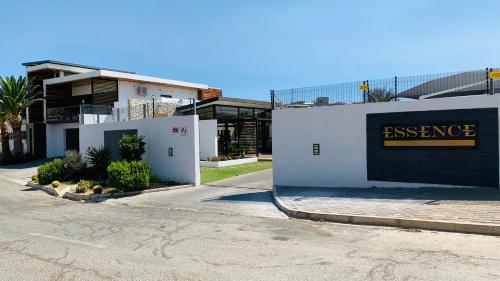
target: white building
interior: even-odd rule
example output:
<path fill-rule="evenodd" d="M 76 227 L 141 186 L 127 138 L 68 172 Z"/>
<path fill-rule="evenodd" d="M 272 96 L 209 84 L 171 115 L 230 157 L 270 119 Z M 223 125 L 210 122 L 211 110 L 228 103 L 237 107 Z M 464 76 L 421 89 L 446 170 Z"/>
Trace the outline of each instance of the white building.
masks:
<path fill-rule="evenodd" d="M 186 105 L 198 100 L 221 95 L 221 90 L 201 84 L 140 75 L 132 72 L 102 68 L 49 60 L 24 63 L 27 77 L 39 85 L 45 99 L 42 103 L 31 106 L 26 112 L 26 135 L 27 151 L 32 153 L 35 158 L 62 156 L 67 149 L 79 149 L 79 125 L 115 121 L 122 121 L 142 118 L 153 115 L 160 116 L 168 116 L 174 113 L 176 106 Z"/>

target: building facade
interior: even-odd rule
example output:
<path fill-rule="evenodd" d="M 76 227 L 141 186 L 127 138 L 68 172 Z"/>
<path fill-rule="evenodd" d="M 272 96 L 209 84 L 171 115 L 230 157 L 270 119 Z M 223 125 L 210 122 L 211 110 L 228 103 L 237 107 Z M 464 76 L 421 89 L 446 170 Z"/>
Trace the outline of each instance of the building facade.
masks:
<path fill-rule="evenodd" d="M 271 103 L 260 101 L 235 98 L 231 98 L 219 96 L 201 101 L 196 103 L 196 112 L 200 120 L 217 120 L 217 125 L 218 153 L 221 155 L 237 155 L 242 153 L 251 154 L 272 154 L 272 116 Z M 177 108 L 181 114 L 188 115 L 194 114 L 194 109 L 192 105 Z"/>
<path fill-rule="evenodd" d="M 177 107 L 184 106 L 199 100 L 211 97 L 222 95 L 222 90 L 203 84 L 194 83 L 141 75 L 130 72 L 49 60 L 29 62 L 23 64 L 26 68 L 26 76 L 40 87 L 43 92 L 44 101 L 27 108 L 25 116 L 26 138 L 26 151 L 31 153 L 36 159 L 43 158 L 61 156 L 67 149 L 79 149 L 79 125 L 131 120 L 154 116 L 168 116 L 173 115 Z"/>

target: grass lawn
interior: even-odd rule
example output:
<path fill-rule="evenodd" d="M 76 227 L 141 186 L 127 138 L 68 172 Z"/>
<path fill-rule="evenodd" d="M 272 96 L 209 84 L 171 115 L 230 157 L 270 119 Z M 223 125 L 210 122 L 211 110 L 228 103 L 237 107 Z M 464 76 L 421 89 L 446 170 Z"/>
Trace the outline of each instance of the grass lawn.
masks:
<path fill-rule="evenodd" d="M 201 184 L 204 184 L 236 176 L 250 173 L 272 168 L 272 161 L 260 161 L 252 163 L 220 168 L 213 168 L 201 167 Z"/>

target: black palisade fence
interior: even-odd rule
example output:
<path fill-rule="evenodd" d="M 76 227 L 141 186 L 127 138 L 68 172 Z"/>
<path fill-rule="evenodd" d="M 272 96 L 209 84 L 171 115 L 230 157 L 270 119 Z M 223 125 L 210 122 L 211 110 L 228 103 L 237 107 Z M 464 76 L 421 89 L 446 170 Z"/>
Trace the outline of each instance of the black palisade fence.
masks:
<path fill-rule="evenodd" d="M 459 96 L 493 94 L 500 93 L 500 68 L 487 68 L 480 70 L 453 72 L 423 75 L 390 78 L 374 80 L 366 80 L 317 86 L 276 90 L 270 90 L 273 109 L 288 108 L 297 108 L 351 104 L 383 102 L 404 101 Z"/>

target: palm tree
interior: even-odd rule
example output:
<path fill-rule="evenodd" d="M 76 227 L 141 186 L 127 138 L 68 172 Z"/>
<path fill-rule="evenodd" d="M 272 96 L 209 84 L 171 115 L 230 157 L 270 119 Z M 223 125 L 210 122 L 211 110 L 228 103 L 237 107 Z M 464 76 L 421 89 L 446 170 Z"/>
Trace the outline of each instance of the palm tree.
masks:
<path fill-rule="evenodd" d="M 382 89 L 377 88 L 370 91 L 367 97 L 368 97 L 368 102 L 372 103 L 381 102 L 387 102 L 391 101 L 395 99 L 395 95 L 389 91 Z"/>
<path fill-rule="evenodd" d="M 1 135 L 2 149 L 2 153 L 5 158 L 5 155 L 10 154 L 9 135 L 8 136 L 7 122 L 7 118 L 8 116 L 6 110 L 2 107 L 0 105 L 0 129 Z M 1 97 L 1 93 L 0 91 L 0 95 Z"/>
<path fill-rule="evenodd" d="M 7 119 L 12 128 L 14 141 L 14 151 L 16 155 L 23 154 L 22 134 L 21 132 L 22 120 L 22 114 L 26 108 L 37 102 L 43 100 L 39 96 L 38 86 L 31 81 L 28 81 L 24 76 L 19 76 L 17 80 L 14 76 L 4 78 L 0 77 L 0 87 L 1 91 L 0 102 L 0 107 L 6 111 Z"/>

